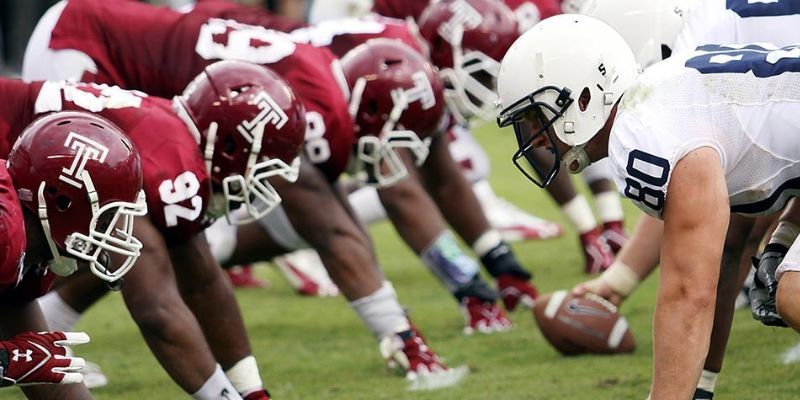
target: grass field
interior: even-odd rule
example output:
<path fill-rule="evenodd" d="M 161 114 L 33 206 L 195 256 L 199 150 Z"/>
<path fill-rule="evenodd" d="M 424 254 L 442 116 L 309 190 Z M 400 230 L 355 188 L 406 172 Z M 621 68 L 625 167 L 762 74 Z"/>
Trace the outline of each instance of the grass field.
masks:
<path fill-rule="evenodd" d="M 537 330 L 528 311 L 518 311 L 510 316 L 517 325 L 510 333 L 466 337 L 461 334 L 463 319 L 453 300 L 395 234 L 390 224 L 382 223 L 371 228 L 383 269 L 431 344 L 452 365 L 467 364 L 473 372 L 460 387 L 428 392 L 407 392 L 405 381 L 384 369 L 376 343 L 342 298 L 314 299 L 295 296 L 274 269 L 261 267 L 258 272 L 273 282 L 271 289 L 237 292 L 250 336 L 266 384 L 276 399 L 619 399 L 644 399 L 649 388 L 651 361 L 651 323 L 657 280 L 648 279 L 622 308 L 636 335 L 638 349 L 631 355 L 609 357 L 591 356 L 564 358 L 550 348 Z M 78 327 L 91 334 L 92 343 L 79 349 L 81 355 L 101 365 L 110 377 L 110 386 L 94 392 L 98 399 L 176 399 L 187 398 L 159 367 L 130 319 L 119 295 L 110 296 L 89 312 Z M 800 342 L 800 337 L 786 329 L 767 328 L 753 321 L 747 311 L 738 311 L 725 368 L 718 381 L 716 399 L 800 399 L 800 364 L 782 365 L 778 355 Z M 562 238 L 544 242 L 527 243 L 514 246 L 522 262 L 535 271 L 538 288 L 544 292 L 570 287 L 585 278 L 574 232 L 568 230 Z M 480 129 L 478 137 L 494 160 L 492 182 L 499 193 L 538 215 L 560 221 L 559 212 L 546 195 L 519 175 L 509 161 L 513 145 L 510 132 L 499 133 L 494 127 Z M 0 399 L 23 398 L 13 389 L 2 389 Z M 628 226 L 632 226 L 638 213 L 626 202 Z"/>

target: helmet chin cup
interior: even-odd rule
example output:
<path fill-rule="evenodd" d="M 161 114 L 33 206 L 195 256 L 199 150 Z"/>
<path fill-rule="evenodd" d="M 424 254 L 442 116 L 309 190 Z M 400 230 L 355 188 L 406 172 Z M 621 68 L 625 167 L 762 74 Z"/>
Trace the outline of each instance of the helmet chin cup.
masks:
<path fill-rule="evenodd" d="M 357 146 L 357 157 L 366 175 L 366 184 L 379 188 L 385 188 L 393 185 L 407 177 L 408 171 L 399 152 L 401 148 L 408 149 L 411 153 L 415 166 L 421 166 L 425 161 L 429 153 L 430 137 L 422 141 L 413 131 L 403 130 L 385 132 L 381 137 L 365 136 L 359 139 Z"/>
<path fill-rule="evenodd" d="M 281 197 L 268 181 L 270 177 L 279 176 L 290 182 L 294 182 L 298 179 L 300 159 L 296 157 L 291 166 L 279 159 L 266 160 L 255 164 L 253 168 L 248 168 L 247 177 L 240 175 L 232 175 L 224 178 L 222 183 L 224 200 L 224 212 L 229 223 L 236 225 L 241 225 L 257 221 L 277 207 L 281 202 Z M 233 211 L 243 205 L 247 213 L 243 215 L 233 216 Z"/>
<path fill-rule="evenodd" d="M 578 174 L 591 164 L 591 162 L 585 150 L 583 145 L 578 145 L 570 148 L 563 156 L 563 161 L 567 169 L 570 174 Z"/>

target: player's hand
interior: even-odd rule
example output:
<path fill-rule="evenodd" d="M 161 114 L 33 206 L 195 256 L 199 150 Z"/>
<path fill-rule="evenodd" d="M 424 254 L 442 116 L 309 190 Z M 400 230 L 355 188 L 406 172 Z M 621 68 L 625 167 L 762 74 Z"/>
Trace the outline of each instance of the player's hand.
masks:
<path fill-rule="evenodd" d="M 67 347 L 87 343 L 91 340 L 85 332 L 42 332 L 38 333 L 28 332 L 0 342 L 0 386 L 49 383 L 50 384 L 68 384 L 79 383 L 83 381 L 83 375 L 79 372 L 85 365 L 83 358 L 67 356 Z"/>
<path fill-rule="evenodd" d="M 624 299 L 621 295 L 614 291 L 610 285 L 600 276 L 593 279 L 576 285 L 572 290 L 573 295 L 582 297 L 588 293 L 592 293 L 601 297 L 610 302 L 616 306 L 620 305 Z"/>
<path fill-rule="evenodd" d="M 516 307 L 520 304 L 532 309 L 538 293 L 536 289 L 531 282 L 527 279 L 510 274 L 502 274 L 497 279 L 498 289 L 503 301 L 505 308 L 509 311 L 514 311 Z"/>
<path fill-rule="evenodd" d="M 769 326 L 787 327 L 786 323 L 782 320 L 777 311 L 775 297 L 777 290 L 778 283 L 775 277 L 775 272 L 782 261 L 788 249 L 782 246 L 777 246 L 769 245 L 764 251 L 760 258 L 753 258 L 753 263 L 756 270 L 754 277 L 754 284 L 748 294 L 750 298 L 753 318 Z"/>

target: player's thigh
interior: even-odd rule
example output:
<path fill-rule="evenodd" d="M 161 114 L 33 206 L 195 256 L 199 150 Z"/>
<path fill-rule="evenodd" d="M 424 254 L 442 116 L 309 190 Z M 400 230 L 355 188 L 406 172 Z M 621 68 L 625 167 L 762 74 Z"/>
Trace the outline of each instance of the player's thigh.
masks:
<path fill-rule="evenodd" d="M 780 277 L 776 298 L 778 311 L 781 317 L 796 329 L 800 326 L 800 268 L 794 268 L 796 269 L 784 270 Z"/>

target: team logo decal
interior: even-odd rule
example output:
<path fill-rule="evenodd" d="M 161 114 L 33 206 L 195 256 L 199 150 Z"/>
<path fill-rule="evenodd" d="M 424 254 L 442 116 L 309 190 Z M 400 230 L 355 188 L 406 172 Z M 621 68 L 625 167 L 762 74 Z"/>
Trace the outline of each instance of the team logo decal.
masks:
<path fill-rule="evenodd" d="M 62 168 L 62 173 L 59 177 L 60 180 L 79 189 L 82 188 L 82 178 L 84 169 L 87 161 L 91 159 L 103 163 L 109 151 L 107 147 L 93 140 L 74 132 L 70 132 L 64 144 L 65 147 L 76 151 L 76 153 L 72 163 L 69 168 Z"/>
<path fill-rule="evenodd" d="M 450 43 L 459 43 L 466 29 L 475 29 L 482 21 L 482 15 L 464 0 L 459 0 L 452 3 L 450 9 L 453 13 L 450 19 L 439 27 L 438 33 Z"/>
<path fill-rule="evenodd" d="M 395 103 L 396 104 L 400 102 L 401 98 L 405 98 L 406 105 L 419 100 L 423 109 L 428 110 L 436 105 L 436 99 L 429 80 L 425 73 L 423 71 L 419 71 L 411 75 L 411 77 L 415 85 L 407 90 L 397 89 L 392 90 L 391 96 Z"/>
<path fill-rule="evenodd" d="M 261 111 L 251 121 L 244 121 L 236 127 L 238 131 L 248 142 L 253 143 L 253 131 L 256 129 L 263 129 L 266 124 L 272 124 L 278 129 L 282 128 L 288 120 L 288 116 L 284 112 L 266 92 L 261 92 L 253 99 Z"/>

